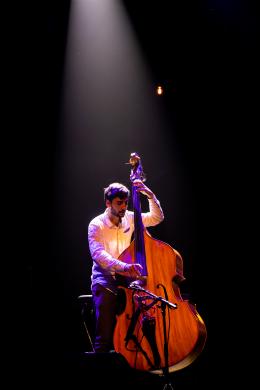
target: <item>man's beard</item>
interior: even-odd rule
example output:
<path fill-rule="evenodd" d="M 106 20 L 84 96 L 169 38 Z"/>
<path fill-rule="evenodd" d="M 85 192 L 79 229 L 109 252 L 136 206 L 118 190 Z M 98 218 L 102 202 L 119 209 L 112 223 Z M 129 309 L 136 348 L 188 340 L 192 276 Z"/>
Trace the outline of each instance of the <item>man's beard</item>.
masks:
<path fill-rule="evenodd" d="M 121 222 L 121 220 L 124 216 L 126 211 L 125 210 L 118 212 L 112 207 L 111 208 L 111 214 L 114 216 L 119 218 L 120 220 Z"/>

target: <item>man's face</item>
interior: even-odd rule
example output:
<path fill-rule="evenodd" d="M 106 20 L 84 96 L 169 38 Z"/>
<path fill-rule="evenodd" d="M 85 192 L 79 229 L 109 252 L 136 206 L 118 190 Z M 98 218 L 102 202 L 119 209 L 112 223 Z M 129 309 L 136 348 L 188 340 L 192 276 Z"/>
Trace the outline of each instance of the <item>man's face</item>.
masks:
<path fill-rule="evenodd" d="M 115 197 L 111 202 L 108 199 L 106 202 L 107 207 L 110 207 L 111 209 L 111 214 L 116 217 L 120 218 L 120 219 L 124 217 L 128 204 L 128 197 L 121 199 L 119 197 Z"/>

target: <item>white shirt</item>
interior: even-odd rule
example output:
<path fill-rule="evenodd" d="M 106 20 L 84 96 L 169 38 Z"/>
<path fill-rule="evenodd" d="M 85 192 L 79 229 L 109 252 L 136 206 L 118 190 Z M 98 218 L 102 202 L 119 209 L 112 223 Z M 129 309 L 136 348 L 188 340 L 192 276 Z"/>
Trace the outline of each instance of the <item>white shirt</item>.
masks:
<path fill-rule="evenodd" d="M 88 238 L 90 251 L 93 261 L 91 281 L 92 283 L 92 287 L 97 283 L 101 284 L 106 287 L 111 287 L 111 284 L 114 284 L 114 278 L 115 272 L 123 272 L 124 270 L 125 263 L 118 260 L 119 255 L 130 245 L 133 231 L 134 231 L 134 212 L 126 210 L 125 216 L 122 219 L 121 223 L 117 226 L 112 223 L 109 218 L 109 208 L 107 208 L 104 213 L 96 217 L 89 223 L 88 230 Z M 154 195 L 153 198 L 149 199 L 149 212 L 141 213 L 144 227 L 154 226 L 160 223 L 165 218 L 159 202 Z"/>

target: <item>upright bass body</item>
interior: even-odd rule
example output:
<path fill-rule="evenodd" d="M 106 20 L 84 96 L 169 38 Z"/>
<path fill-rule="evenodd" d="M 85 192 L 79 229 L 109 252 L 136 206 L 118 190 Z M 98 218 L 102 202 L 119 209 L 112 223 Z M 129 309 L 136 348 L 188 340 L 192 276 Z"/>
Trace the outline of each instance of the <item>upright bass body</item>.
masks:
<path fill-rule="evenodd" d="M 132 188 L 134 215 L 134 239 L 128 248 L 118 258 L 127 263 L 138 263 L 142 265 L 142 272 L 140 278 L 131 282 L 124 277 L 121 284 L 125 299 L 123 310 L 118 314 L 114 335 L 114 347 L 116 351 L 124 356 L 130 366 L 138 370 L 149 371 L 154 373 L 163 374 L 179 370 L 189 365 L 199 355 L 203 348 L 206 340 L 206 327 L 195 306 L 182 298 L 180 291 L 180 283 L 184 280 L 182 259 L 179 253 L 169 245 L 159 240 L 152 238 L 143 225 L 139 193 L 133 184 Z M 130 178 L 133 183 L 145 180 L 140 157 L 135 153 L 131 153 L 130 163 L 132 167 Z"/>
<path fill-rule="evenodd" d="M 184 280 L 182 259 L 179 253 L 169 245 L 159 240 L 152 238 L 145 230 L 144 238 L 148 275 L 144 282 L 145 289 L 160 297 L 166 298 L 170 302 L 178 304 L 175 309 L 166 307 L 165 326 L 163 321 L 162 304 L 160 300 L 153 304 L 153 299 L 142 292 L 137 293 L 130 288 L 122 287 L 126 295 L 125 310 L 118 315 L 114 336 L 114 342 L 115 350 L 126 358 L 130 366 L 139 370 L 143 370 L 161 374 L 167 365 L 169 372 L 177 371 L 191 364 L 203 349 L 207 334 L 205 325 L 195 306 L 187 301 L 182 299 L 179 284 Z M 120 255 L 119 259 L 127 263 L 134 262 L 135 254 L 135 244 L 134 239 L 130 246 Z"/>

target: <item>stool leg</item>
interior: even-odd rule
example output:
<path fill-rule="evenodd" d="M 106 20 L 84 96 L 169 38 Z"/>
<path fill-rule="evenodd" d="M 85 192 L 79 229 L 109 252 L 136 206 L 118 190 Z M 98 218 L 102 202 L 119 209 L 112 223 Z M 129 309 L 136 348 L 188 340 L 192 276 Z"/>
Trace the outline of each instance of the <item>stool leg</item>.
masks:
<path fill-rule="evenodd" d="M 92 342 L 91 337 L 86 324 L 84 320 L 84 324 L 85 330 L 87 334 L 88 340 L 91 346 L 92 352 L 94 352 L 94 347 Z"/>
<path fill-rule="evenodd" d="M 89 331 L 84 317 L 87 304 L 85 304 L 82 309 L 81 314 L 83 319 L 83 323 L 87 336 L 88 341 L 91 347 L 91 351 L 94 352 L 94 348 L 90 333 Z"/>

